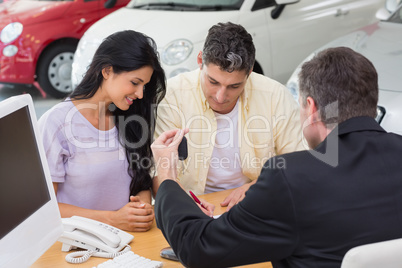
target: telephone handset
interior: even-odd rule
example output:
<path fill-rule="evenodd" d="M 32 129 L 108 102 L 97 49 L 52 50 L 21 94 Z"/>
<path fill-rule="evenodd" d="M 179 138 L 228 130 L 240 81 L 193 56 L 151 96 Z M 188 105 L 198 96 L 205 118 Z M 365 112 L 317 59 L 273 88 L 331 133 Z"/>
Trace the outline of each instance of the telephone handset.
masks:
<path fill-rule="evenodd" d="M 72 253 L 66 256 L 66 261 L 74 263 L 78 263 L 86 261 L 91 256 L 96 256 L 108 258 L 113 258 L 131 249 L 128 244 L 133 240 L 134 236 L 119 229 L 104 223 L 83 217 L 73 216 L 70 218 L 64 218 L 62 219 L 64 231 L 59 240 L 62 244 L 62 251 L 69 251 L 76 248 L 88 249 L 84 252 L 81 251 Z M 78 256 L 83 256 L 80 258 L 75 258 Z M 121 251 L 124 247 L 125 251 Z"/>

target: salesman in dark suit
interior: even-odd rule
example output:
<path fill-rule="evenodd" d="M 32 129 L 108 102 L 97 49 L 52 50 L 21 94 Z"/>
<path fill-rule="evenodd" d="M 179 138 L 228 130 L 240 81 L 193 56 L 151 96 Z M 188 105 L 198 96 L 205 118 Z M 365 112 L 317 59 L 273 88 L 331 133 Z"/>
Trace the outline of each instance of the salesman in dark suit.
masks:
<path fill-rule="evenodd" d="M 157 179 L 153 182 L 159 185 L 155 204 L 156 222 L 182 263 L 189 267 L 227 267 L 267 261 L 271 261 L 275 268 L 282 267 L 339 267 L 346 252 L 354 246 L 402 237 L 402 136 L 385 132 L 375 120 L 378 95 L 377 73 L 369 60 L 348 48 L 340 47 L 325 50 L 303 65 L 299 75 L 300 91 L 299 99 L 303 132 L 311 150 L 301 151 L 280 156 L 286 164 L 280 167 L 273 165 L 274 159 L 268 160 L 255 185 L 248 190 L 244 199 L 216 220 L 206 216 L 175 181 L 175 168 L 170 167 L 177 164 L 177 145 L 185 131 L 177 130 L 166 132 L 152 144 L 155 160 L 160 162 Z"/>

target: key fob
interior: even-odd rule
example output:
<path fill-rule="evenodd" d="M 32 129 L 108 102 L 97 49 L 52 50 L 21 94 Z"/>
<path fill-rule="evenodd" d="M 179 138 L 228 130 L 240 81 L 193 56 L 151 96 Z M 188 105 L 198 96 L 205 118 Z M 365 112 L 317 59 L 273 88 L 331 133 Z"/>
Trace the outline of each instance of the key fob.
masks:
<path fill-rule="evenodd" d="M 180 144 L 179 143 L 178 152 L 178 156 L 179 160 L 185 160 L 188 156 L 187 140 L 185 136 L 183 136 L 183 138 Z"/>

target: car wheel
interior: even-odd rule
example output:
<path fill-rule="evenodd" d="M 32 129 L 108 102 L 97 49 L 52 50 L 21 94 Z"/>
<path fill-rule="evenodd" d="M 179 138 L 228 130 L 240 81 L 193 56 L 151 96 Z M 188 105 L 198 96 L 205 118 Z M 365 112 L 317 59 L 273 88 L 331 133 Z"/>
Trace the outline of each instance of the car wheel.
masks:
<path fill-rule="evenodd" d="M 37 76 L 40 87 L 48 94 L 53 97 L 58 98 L 62 98 L 72 92 L 71 72 L 73 60 L 74 53 L 76 49 L 76 44 L 63 43 L 63 44 L 54 45 L 45 50 L 44 53 L 39 62 Z"/>

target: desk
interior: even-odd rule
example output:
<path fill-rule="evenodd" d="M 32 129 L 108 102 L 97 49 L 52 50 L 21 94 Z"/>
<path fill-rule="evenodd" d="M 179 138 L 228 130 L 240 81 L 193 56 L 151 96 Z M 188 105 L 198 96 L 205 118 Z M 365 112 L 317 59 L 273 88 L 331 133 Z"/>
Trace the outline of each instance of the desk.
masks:
<path fill-rule="evenodd" d="M 152 229 L 146 232 L 131 232 L 134 238 L 130 245 L 132 249 L 136 254 L 154 260 L 163 262 L 163 268 L 171 268 L 184 267 L 180 263 L 162 258 L 159 255 L 161 249 L 169 246 L 162 233 L 156 226 L 155 220 Z M 82 264 L 70 264 L 65 261 L 65 257 L 69 252 L 62 252 L 61 249 L 62 243 L 57 241 L 50 249 L 41 256 L 31 267 L 34 268 L 63 268 L 61 267 L 70 268 L 93 267 L 107 260 L 107 259 L 95 257 L 91 257 L 88 261 Z M 221 208 L 219 204 L 230 192 L 231 190 L 224 191 L 207 194 L 201 196 L 202 198 L 216 206 L 215 211 L 215 215 L 223 214 L 226 208 Z M 240 267 L 251 268 L 258 268 L 262 267 L 267 268 L 272 268 L 272 265 L 268 262 L 264 263 L 242 266 Z"/>

